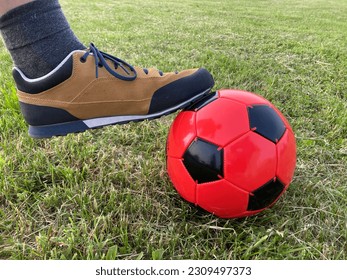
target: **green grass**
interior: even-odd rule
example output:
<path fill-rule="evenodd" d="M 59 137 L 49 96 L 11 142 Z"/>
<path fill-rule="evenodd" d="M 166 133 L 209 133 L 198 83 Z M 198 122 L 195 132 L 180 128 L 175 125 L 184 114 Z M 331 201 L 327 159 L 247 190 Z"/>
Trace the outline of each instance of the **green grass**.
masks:
<path fill-rule="evenodd" d="M 153 66 L 165 71 L 204 66 L 212 72 L 216 81 L 216 88 L 237 88 L 259 93 L 275 104 L 290 121 L 297 137 L 298 157 L 295 177 L 289 189 L 273 208 L 253 217 L 230 220 L 219 219 L 183 201 L 172 187 L 165 170 L 165 145 L 168 129 L 175 115 L 148 122 L 118 126 L 47 140 L 33 140 L 27 134 L 27 127 L 20 114 L 14 82 L 11 77 L 12 62 L 4 46 L 0 42 L 0 171 L 0 259 L 347 259 L 347 36 L 347 2 L 343 0 L 279 0 L 165 1 L 98 1 L 62 0 L 61 4 L 76 35 L 86 44 L 92 41 L 103 50 L 114 54 L 135 65 Z"/>

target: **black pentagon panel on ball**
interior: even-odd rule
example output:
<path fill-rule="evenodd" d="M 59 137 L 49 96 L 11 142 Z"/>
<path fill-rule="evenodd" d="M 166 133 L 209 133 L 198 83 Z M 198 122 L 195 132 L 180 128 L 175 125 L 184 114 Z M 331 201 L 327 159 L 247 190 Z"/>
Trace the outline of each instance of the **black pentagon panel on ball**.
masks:
<path fill-rule="evenodd" d="M 280 140 L 284 133 L 286 129 L 285 124 L 277 113 L 274 109 L 267 105 L 253 105 L 252 107 L 248 107 L 248 111 L 250 123 L 250 128 L 255 132 L 261 135 L 271 141 L 276 143 Z"/>
<path fill-rule="evenodd" d="M 214 92 L 213 92 L 209 94 L 200 99 L 184 109 L 186 111 L 197 111 L 204 107 L 208 104 L 212 102 L 217 99 L 218 99 L 218 93 Z"/>
<path fill-rule="evenodd" d="M 218 146 L 199 138 L 193 141 L 186 151 L 183 156 L 183 163 L 189 173 L 193 179 L 199 183 L 204 183 L 219 180 L 221 175 L 223 177 L 223 149 L 219 149 Z"/>
<path fill-rule="evenodd" d="M 270 205 L 277 199 L 284 189 L 285 185 L 277 179 L 275 180 L 273 179 L 267 183 L 256 190 L 249 195 L 249 200 L 247 210 L 250 211 L 259 210 L 267 207 Z"/>

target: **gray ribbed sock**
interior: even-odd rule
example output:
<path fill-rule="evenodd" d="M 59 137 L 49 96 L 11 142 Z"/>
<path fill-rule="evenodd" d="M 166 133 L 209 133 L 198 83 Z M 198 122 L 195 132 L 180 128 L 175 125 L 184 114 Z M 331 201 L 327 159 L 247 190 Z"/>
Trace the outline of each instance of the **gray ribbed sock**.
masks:
<path fill-rule="evenodd" d="M 7 48 L 11 55 L 15 65 L 26 75 L 30 78 L 36 78 L 45 75 L 56 67 L 71 51 L 79 49 L 85 49 L 84 45 L 78 40 L 72 31 L 65 17 L 57 0 L 38 0 L 18 7 L 12 10 L 0 17 L 0 30 Z"/>

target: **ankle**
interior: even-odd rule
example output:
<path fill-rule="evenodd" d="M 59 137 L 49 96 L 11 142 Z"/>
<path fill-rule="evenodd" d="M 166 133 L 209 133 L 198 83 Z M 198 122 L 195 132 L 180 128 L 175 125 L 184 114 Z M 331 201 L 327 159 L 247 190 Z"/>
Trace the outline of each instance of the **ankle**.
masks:
<path fill-rule="evenodd" d="M 43 76 L 52 70 L 73 50 L 86 48 L 76 37 L 72 31 L 65 17 L 57 0 L 51 1 L 43 1 L 37 0 L 18 7 L 8 12 L 0 18 L 0 29 L 6 45 L 11 55 L 15 65 L 29 78 L 35 78 Z"/>

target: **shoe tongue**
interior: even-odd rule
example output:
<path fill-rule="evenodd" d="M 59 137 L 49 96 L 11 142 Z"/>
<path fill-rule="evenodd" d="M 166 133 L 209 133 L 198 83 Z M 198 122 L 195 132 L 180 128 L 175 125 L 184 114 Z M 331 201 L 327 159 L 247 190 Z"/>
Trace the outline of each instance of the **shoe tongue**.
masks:
<path fill-rule="evenodd" d="M 124 64 L 118 65 L 116 63 L 109 59 L 104 57 L 105 60 L 108 66 L 115 72 L 123 76 L 133 76 L 134 74 L 131 70 L 129 66 Z M 95 59 L 93 52 L 90 51 L 90 49 L 85 49 L 84 51 L 89 53 L 90 56 L 94 59 Z M 99 64 L 101 65 L 101 63 L 99 60 Z"/>
<path fill-rule="evenodd" d="M 85 60 L 89 55 L 94 56 L 96 69 L 96 77 L 98 77 L 98 67 L 105 67 L 108 72 L 115 77 L 123 80 L 130 81 L 136 79 L 136 72 L 133 67 L 125 61 L 122 60 L 107 53 L 98 50 L 93 43 L 91 43 L 84 56 Z"/>

